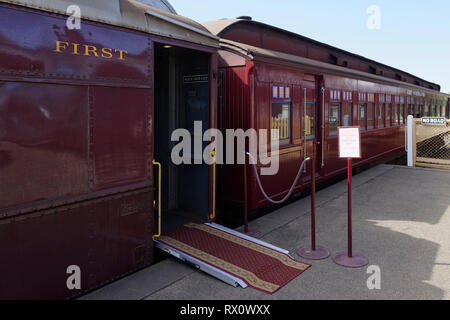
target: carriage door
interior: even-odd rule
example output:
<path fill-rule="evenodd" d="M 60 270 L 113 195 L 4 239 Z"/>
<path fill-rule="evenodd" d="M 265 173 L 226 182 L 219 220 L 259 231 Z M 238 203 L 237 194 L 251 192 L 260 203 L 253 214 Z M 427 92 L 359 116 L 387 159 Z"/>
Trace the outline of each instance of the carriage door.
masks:
<path fill-rule="evenodd" d="M 317 174 L 321 172 L 321 166 L 322 162 L 321 158 L 322 154 L 322 150 L 321 146 L 322 140 L 321 127 L 322 125 L 320 120 L 322 115 L 320 108 L 322 98 L 320 96 L 320 81 L 313 75 L 305 75 L 302 88 L 303 90 L 303 105 L 302 110 L 303 112 L 302 117 L 303 121 L 302 125 L 303 129 L 304 158 L 311 157 L 315 161 L 316 173 Z M 304 175 L 304 181 L 310 180 L 310 163 L 307 163 L 306 167 L 306 171 Z"/>

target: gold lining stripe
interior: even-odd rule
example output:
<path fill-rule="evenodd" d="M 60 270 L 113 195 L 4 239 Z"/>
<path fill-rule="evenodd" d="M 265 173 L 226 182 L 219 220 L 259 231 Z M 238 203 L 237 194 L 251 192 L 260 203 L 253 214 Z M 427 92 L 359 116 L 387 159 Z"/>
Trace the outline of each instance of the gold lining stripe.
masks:
<path fill-rule="evenodd" d="M 184 227 L 195 228 L 214 235 L 227 240 L 234 243 L 238 244 L 269 256 L 278 260 L 285 265 L 303 271 L 307 269 L 311 265 L 308 265 L 298 261 L 292 259 L 288 256 L 282 253 L 269 248 L 263 246 L 254 242 L 244 239 L 221 230 L 210 227 L 209 226 L 192 223 L 188 223 Z"/>
<path fill-rule="evenodd" d="M 259 278 L 253 273 L 247 270 L 241 268 L 237 266 L 205 252 L 190 246 L 177 240 L 167 236 L 161 236 L 158 240 L 163 242 L 174 247 L 183 251 L 212 265 L 220 268 L 236 275 L 247 281 L 248 284 L 256 288 L 267 291 L 272 293 L 279 289 L 280 286 L 263 280 Z"/>

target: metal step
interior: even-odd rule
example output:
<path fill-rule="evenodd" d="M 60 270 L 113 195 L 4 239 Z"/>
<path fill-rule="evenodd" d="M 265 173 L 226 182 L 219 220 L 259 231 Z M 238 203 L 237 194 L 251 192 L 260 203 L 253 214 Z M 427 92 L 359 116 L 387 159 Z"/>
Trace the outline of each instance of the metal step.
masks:
<path fill-rule="evenodd" d="M 243 288 L 247 288 L 247 284 L 239 278 L 232 275 L 208 264 L 176 249 L 170 246 L 160 242 L 158 240 L 154 240 L 155 246 L 160 249 L 168 253 L 186 263 L 191 265 L 200 270 L 228 284 L 235 287 L 239 285 Z"/>
<path fill-rule="evenodd" d="M 232 234 L 244 239 L 257 243 L 261 245 L 282 253 L 289 255 L 289 251 L 283 249 L 272 245 L 268 243 L 252 237 L 246 235 L 236 231 L 217 224 L 215 223 L 205 223 L 205 224 L 215 228 Z"/>

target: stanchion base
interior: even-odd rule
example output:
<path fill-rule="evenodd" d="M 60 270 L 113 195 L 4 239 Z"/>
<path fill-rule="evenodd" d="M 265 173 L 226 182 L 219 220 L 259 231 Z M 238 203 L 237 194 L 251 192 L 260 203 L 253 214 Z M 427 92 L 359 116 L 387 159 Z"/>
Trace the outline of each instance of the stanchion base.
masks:
<path fill-rule="evenodd" d="M 311 260 L 320 260 L 327 259 L 330 255 L 330 251 L 326 248 L 321 246 L 317 246 L 315 251 L 311 249 L 313 248 L 309 247 L 305 247 L 301 248 L 296 251 L 297 255 L 303 258 Z"/>
<path fill-rule="evenodd" d="M 338 253 L 333 257 L 333 261 L 337 264 L 345 267 L 354 268 L 359 268 L 365 266 L 369 263 L 369 260 L 364 256 L 360 254 L 353 254 L 351 258 L 350 256 L 349 258 L 348 253 Z"/>
<path fill-rule="evenodd" d="M 245 231 L 241 233 L 254 238 L 258 238 L 257 239 L 262 237 L 262 232 L 261 232 L 257 230 L 250 230 L 246 232 Z"/>

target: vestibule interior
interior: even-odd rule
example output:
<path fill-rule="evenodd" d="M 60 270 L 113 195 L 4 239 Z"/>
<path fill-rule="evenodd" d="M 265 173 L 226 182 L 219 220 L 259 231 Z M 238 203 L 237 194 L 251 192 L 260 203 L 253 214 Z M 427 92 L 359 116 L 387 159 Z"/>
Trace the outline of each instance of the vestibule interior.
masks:
<path fill-rule="evenodd" d="M 194 158 L 202 157 L 202 154 L 194 154 L 193 148 L 194 142 L 194 121 L 202 121 L 203 132 L 209 128 L 210 100 L 210 87 L 209 76 L 210 54 L 189 49 L 161 44 L 155 44 L 154 106 L 154 147 L 155 159 L 162 164 L 162 229 L 166 230 L 191 221 L 203 222 L 208 218 L 208 166 L 204 164 L 194 164 Z M 191 160 L 191 164 L 174 165 L 171 156 L 173 147 L 180 142 L 171 142 L 172 133 L 177 129 L 185 129 L 189 131 L 191 139 L 191 153 L 182 155 L 186 158 Z M 155 176 L 157 180 L 157 170 Z"/>

